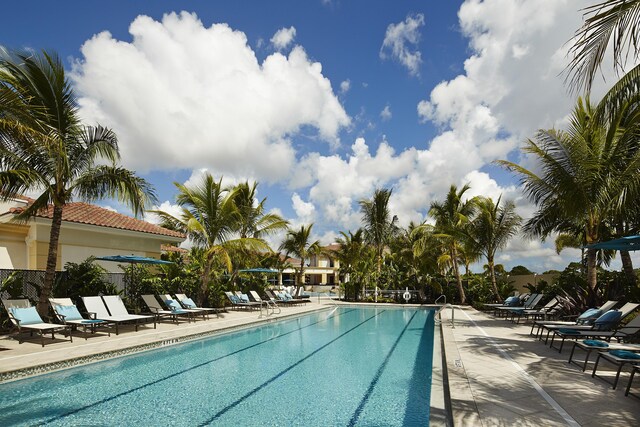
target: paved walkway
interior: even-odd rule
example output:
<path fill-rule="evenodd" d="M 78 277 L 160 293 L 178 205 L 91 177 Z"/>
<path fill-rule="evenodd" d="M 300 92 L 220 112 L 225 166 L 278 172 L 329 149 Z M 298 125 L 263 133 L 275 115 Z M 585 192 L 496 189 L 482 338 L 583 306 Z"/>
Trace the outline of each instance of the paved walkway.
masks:
<path fill-rule="evenodd" d="M 498 319 L 469 307 L 455 309 L 455 327 L 450 327 L 451 309 L 443 310 L 443 330 L 454 421 L 456 426 L 627 426 L 640 425 L 640 399 L 633 397 L 624 397 L 624 391 L 629 375 L 624 373 L 616 390 L 600 378 L 591 378 L 589 366 L 585 373 L 575 365 L 567 363 L 572 345 L 566 345 L 561 354 L 529 336 L 530 324 L 517 325 L 506 320 Z"/>

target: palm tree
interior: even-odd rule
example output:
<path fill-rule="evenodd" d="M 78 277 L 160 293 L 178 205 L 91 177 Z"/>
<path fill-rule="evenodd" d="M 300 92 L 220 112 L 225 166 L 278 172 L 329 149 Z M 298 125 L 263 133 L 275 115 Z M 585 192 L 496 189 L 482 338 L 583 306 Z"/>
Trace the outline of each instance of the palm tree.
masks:
<path fill-rule="evenodd" d="M 451 186 L 444 202 L 433 202 L 430 208 L 429 215 L 436 220 L 435 229 L 435 236 L 442 240 L 446 247 L 453 272 L 456 278 L 461 304 L 466 303 L 466 298 L 459 270 L 458 262 L 459 258 L 459 247 L 465 236 L 465 228 L 469 222 L 471 216 L 474 212 L 475 208 L 474 199 L 463 201 L 464 193 L 470 189 L 469 185 L 465 184 L 459 191 L 455 185 Z"/>
<path fill-rule="evenodd" d="M 367 242 L 374 247 L 376 258 L 376 270 L 379 277 L 380 274 L 384 249 L 388 244 L 391 237 L 396 233 L 397 229 L 396 225 L 398 220 L 397 216 L 391 216 L 388 205 L 392 191 L 387 189 L 376 189 L 371 200 L 364 199 L 359 202 L 362 214 L 362 220 L 364 224 L 364 235 Z"/>
<path fill-rule="evenodd" d="M 492 288 L 495 295 L 499 300 L 500 296 L 497 285 L 495 270 L 495 255 L 497 251 L 505 247 L 511 237 L 516 234 L 522 220 L 520 216 L 516 214 L 514 203 L 510 201 L 500 204 L 500 197 L 495 204 L 491 198 L 483 197 L 476 198 L 477 214 L 470 224 L 468 231 L 468 235 L 474 246 L 479 249 L 486 258 L 490 276 Z"/>
<path fill-rule="evenodd" d="M 364 236 L 364 230 L 360 228 L 353 234 L 350 230 L 348 234 L 342 231 L 340 233 L 342 237 L 338 238 L 336 241 L 340 248 L 332 251 L 331 256 L 339 262 L 339 268 L 340 274 L 344 277 L 345 285 L 349 283 L 356 272 L 359 263 L 363 257 L 363 252 L 365 247 Z M 354 286 L 354 300 L 357 300 L 357 286 Z"/>
<path fill-rule="evenodd" d="M 237 193 L 233 190 L 226 189 L 221 185 L 222 177 L 218 182 L 207 172 L 202 178 L 202 182 L 196 186 L 188 187 L 179 183 L 174 183 L 179 192 L 176 198 L 177 203 L 182 209 L 179 217 L 175 217 L 167 212 L 159 211 L 152 211 L 160 216 L 162 225 L 168 228 L 180 231 L 186 234 L 195 246 L 206 249 L 206 254 L 202 274 L 202 281 L 198 296 L 199 303 L 204 304 L 208 297 L 209 283 L 211 279 L 211 271 L 214 261 L 221 263 L 230 273 L 233 269 L 230 252 L 247 248 L 256 251 L 270 251 L 269 247 L 264 240 L 252 237 L 234 238 L 238 233 L 237 210 L 234 201 Z"/>
<path fill-rule="evenodd" d="M 289 229 L 285 238 L 279 249 L 285 253 L 285 258 L 289 258 L 289 255 L 293 255 L 300 259 L 300 267 L 297 273 L 297 283 L 298 288 L 304 284 L 304 278 L 305 260 L 314 255 L 320 254 L 322 251 L 319 241 L 310 241 L 311 232 L 313 224 L 307 226 L 301 225 L 300 229 Z"/>
<path fill-rule="evenodd" d="M 574 91 L 585 90 L 588 94 L 594 79 L 613 36 L 613 51 L 614 67 L 617 72 L 623 70 L 630 53 L 633 60 L 637 59 L 640 42 L 640 34 L 637 30 L 640 26 L 640 0 L 608 0 L 588 7 L 584 9 L 585 22 L 581 28 L 577 30 L 572 40 L 573 44 L 569 51 L 573 57 L 567 68 L 567 80 Z"/>
<path fill-rule="evenodd" d="M 518 175 L 525 193 L 537 206 L 537 210 L 524 226 L 524 230 L 528 235 L 544 237 L 552 233 L 583 233 L 585 245 L 596 243 L 609 233 L 607 224 L 618 214 L 626 209 L 638 194 L 640 186 L 640 152 L 637 140 L 631 136 L 638 127 L 624 129 L 622 125 L 631 122 L 625 118 L 630 112 L 624 108 L 608 126 L 598 119 L 609 106 L 603 101 L 595 107 L 579 98 L 571 118 L 571 125 L 567 131 L 541 130 L 536 136 L 536 141 L 528 140 L 523 150 L 536 157 L 540 165 L 540 175 L 514 163 L 505 160 L 497 162 Z M 597 282 L 596 269 L 597 249 L 587 248 L 587 282 L 591 290 L 595 290 Z"/>
<path fill-rule="evenodd" d="M 28 191 L 37 191 L 39 195 L 16 219 L 26 220 L 52 205 L 52 221 L 44 282 L 39 296 L 38 311 L 43 315 L 47 314 L 49 297 L 53 288 L 62 218 L 65 205 L 76 197 L 88 201 L 115 197 L 128 204 L 136 215 L 143 212 L 145 206 L 156 200 L 152 187 L 135 173 L 116 165 L 120 159 L 117 138 L 114 132 L 101 126 L 84 126 L 79 119 L 75 96 L 65 74 L 63 65 L 57 56 L 46 52 L 36 53 L 18 53 L 0 49 L 0 199 L 5 200 Z"/>
<path fill-rule="evenodd" d="M 251 185 L 247 182 L 237 185 L 233 191 L 235 195 L 234 202 L 236 209 L 236 217 L 239 236 L 242 238 L 254 237 L 252 238 L 261 238 L 287 228 L 288 222 L 278 215 L 273 213 L 265 213 L 265 209 L 266 197 L 256 203 L 257 199 L 256 197 L 257 181 Z"/>

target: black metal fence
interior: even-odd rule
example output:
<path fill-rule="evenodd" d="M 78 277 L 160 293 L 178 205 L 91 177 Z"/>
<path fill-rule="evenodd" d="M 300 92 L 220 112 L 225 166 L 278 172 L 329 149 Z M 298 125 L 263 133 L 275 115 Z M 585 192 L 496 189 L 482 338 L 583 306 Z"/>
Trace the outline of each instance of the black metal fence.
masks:
<path fill-rule="evenodd" d="M 0 269 L 0 285 L 14 273 L 22 279 L 22 296 L 36 302 L 39 295 L 39 290 L 44 282 L 45 271 L 41 270 L 2 269 Z M 103 276 L 105 280 L 114 285 L 119 292 L 125 290 L 125 273 L 105 273 Z M 59 281 L 64 281 L 67 275 L 67 271 L 57 271 L 54 283 L 59 283 Z M 5 299 L 10 297 L 8 291 L 0 291 L 0 298 Z"/>

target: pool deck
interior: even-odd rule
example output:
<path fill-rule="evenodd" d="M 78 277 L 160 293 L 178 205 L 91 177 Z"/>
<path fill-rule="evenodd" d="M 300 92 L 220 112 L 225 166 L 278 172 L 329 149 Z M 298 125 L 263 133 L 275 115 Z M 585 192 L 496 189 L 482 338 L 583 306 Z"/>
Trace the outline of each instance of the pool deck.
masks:
<path fill-rule="evenodd" d="M 455 324 L 451 326 L 451 310 L 447 308 L 442 313 L 442 329 L 446 356 L 453 417 L 455 426 L 559 426 L 564 425 L 585 426 L 623 426 L 640 425 L 640 399 L 632 396 L 624 397 L 624 392 L 628 382 L 630 368 L 625 369 L 615 390 L 601 378 L 591 378 L 592 362 L 585 371 L 568 361 L 573 344 L 567 341 L 561 353 L 530 336 L 531 324 L 522 323 L 518 325 L 506 320 L 498 319 L 469 307 L 455 308 Z M 598 367 L 598 375 L 612 374 L 613 365 L 605 364 Z M 634 380 L 634 389 L 637 395 L 640 386 L 640 377 Z M 576 357 L 584 359 L 583 352 Z M 595 361 L 595 352 L 589 360 Z"/>
<path fill-rule="evenodd" d="M 623 396 L 629 374 L 623 373 L 616 391 L 601 379 L 591 377 L 589 367 L 585 373 L 575 365 L 567 363 L 572 344 L 566 345 L 562 354 L 529 336 L 530 324 L 515 324 L 466 307 L 456 307 L 455 312 L 455 324 L 451 325 L 451 309 L 442 311 L 442 338 L 446 360 L 453 421 L 455 426 L 550 426 L 563 425 L 586 426 L 619 426 L 640 425 L 640 398 Z M 39 336 L 20 344 L 12 337 L 0 336 L 0 380 L 9 380 L 13 377 L 36 374 L 131 352 L 173 344 L 177 342 L 257 324 L 300 315 L 317 310 L 331 308 L 331 303 L 315 300 L 304 306 L 282 308 L 281 314 L 259 319 L 257 311 L 230 311 L 206 321 L 182 322 L 178 325 L 167 322 L 158 323 L 157 328 L 141 326 L 137 333 L 132 327 L 121 328 L 120 335 L 100 333 L 89 336 L 86 341 L 83 334 L 75 332 L 73 344 L 66 339 L 46 340 L 45 348 L 41 347 Z M 640 378 L 636 378 L 634 389 L 640 388 Z M 434 379 L 440 374 L 434 370 Z"/>

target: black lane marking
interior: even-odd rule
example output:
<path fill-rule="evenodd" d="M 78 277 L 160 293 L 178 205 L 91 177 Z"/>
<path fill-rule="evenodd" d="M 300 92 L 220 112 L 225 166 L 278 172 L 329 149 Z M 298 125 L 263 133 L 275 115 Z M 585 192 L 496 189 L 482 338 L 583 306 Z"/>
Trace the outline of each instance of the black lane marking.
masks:
<path fill-rule="evenodd" d="M 404 335 L 409 325 L 417 314 L 416 310 L 413 314 L 399 335 L 384 360 L 378 369 L 365 394 L 361 400 L 348 425 L 350 427 L 355 426 L 364 408 L 375 388 L 391 357 L 403 335 Z"/>
<path fill-rule="evenodd" d="M 199 425 L 200 427 L 209 425 L 227 412 L 237 406 L 248 398 L 275 381 L 283 375 L 302 363 L 311 357 L 359 327 L 383 313 L 385 310 L 381 310 L 380 312 L 366 319 L 315 350 L 266 381 L 227 406 L 221 410 L 212 417 Z"/>
<path fill-rule="evenodd" d="M 339 317 L 357 309 L 352 309 L 336 315 L 331 315 L 324 319 L 314 322 L 310 324 L 268 339 L 248 346 L 199 364 L 167 376 L 158 379 L 151 382 L 117 394 L 88 405 L 83 406 L 56 416 L 50 418 L 42 422 L 42 424 L 47 424 L 78 413 L 85 410 L 108 402 L 118 398 L 143 389 L 149 386 L 157 384 L 170 379 L 174 379 L 177 376 L 202 367 L 215 362 L 250 349 L 291 334 L 325 321 L 333 317 Z"/>

